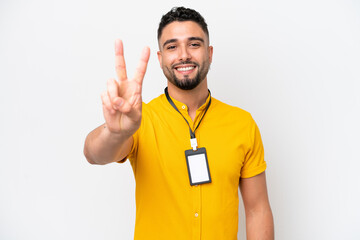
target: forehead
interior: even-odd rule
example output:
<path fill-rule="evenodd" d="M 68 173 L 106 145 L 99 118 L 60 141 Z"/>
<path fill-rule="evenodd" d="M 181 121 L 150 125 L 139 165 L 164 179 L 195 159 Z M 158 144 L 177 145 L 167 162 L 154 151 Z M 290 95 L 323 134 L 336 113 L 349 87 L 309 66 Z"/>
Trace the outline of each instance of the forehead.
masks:
<path fill-rule="evenodd" d="M 190 37 L 198 37 L 203 38 L 206 42 L 208 38 L 205 33 L 202 29 L 199 24 L 193 21 L 174 21 L 163 28 L 162 34 L 159 40 L 160 45 L 166 41 L 167 40 L 171 39 L 175 39 L 182 40 L 187 39 Z"/>

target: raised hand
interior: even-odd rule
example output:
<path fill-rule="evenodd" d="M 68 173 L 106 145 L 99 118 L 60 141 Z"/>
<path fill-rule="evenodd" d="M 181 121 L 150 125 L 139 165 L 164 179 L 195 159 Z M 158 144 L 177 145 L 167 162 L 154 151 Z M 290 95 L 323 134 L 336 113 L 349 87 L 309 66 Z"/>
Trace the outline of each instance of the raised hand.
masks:
<path fill-rule="evenodd" d="M 130 79 L 127 76 L 124 55 L 123 44 L 121 40 L 116 40 L 115 45 L 115 65 L 118 81 L 114 79 L 109 79 L 107 83 L 107 90 L 101 95 L 103 106 L 103 112 L 106 123 L 104 124 L 110 132 L 119 134 L 130 137 L 139 127 L 141 122 L 142 102 L 142 85 L 150 54 L 150 49 L 147 47 L 144 48 L 141 55 L 140 61 L 136 70 L 134 78 Z"/>

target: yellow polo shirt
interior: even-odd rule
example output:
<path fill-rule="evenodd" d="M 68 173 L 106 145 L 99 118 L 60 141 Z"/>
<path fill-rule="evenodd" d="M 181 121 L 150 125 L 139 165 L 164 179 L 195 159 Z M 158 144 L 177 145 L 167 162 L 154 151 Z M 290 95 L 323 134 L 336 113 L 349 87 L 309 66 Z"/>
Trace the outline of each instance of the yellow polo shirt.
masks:
<path fill-rule="evenodd" d="M 182 116 L 172 107 L 164 94 L 148 103 L 143 105 L 141 126 L 134 135 L 134 143 L 129 157 L 135 177 L 136 185 L 136 218 L 134 240 L 237 240 L 238 222 L 238 207 L 239 203 L 238 190 L 240 178 L 248 178 L 259 174 L 266 169 L 262 142 L 258 128 L 256 124 L 249 113 L 236 107 L 230 106 L 211 97 L 211 104 L 200 125 L 195 133 L 199 147 L 206 147 L 210 173 L 212 182 L 196 186 L 190 185 L 185 155 L 185 150 L 191 149 L 189 128 Z M 203 115 L 210 98 L 208 97 L 206 103 L 197 110 L 194 122 L 188 114 L 188 109 L 186 105 L 173 99 L 176 106 L 194 130 Z"/>

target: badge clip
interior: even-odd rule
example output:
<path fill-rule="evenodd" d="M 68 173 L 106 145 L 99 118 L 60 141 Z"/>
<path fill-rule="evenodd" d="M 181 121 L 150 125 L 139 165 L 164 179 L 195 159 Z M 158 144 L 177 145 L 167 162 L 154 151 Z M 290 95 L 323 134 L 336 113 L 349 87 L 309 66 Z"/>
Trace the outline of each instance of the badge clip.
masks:
<path fill-rule="evenodd" d="M 197 149 L 197 139 L 195 138 L 191 138 L 190 140 L 191 146 L 193 149 L 193 151 L 196 151 Z"/>

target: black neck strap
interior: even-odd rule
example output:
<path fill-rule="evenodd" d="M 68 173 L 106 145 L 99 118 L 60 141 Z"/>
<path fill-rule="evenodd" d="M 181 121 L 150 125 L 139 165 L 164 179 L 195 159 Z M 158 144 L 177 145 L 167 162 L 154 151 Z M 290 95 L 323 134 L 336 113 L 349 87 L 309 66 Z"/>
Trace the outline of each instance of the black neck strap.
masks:
<path fill-rule="evenodd" d="M 169 95 L 168 90 L 167 86 L 164 91 L 168 101 L 172 106 L 184 119 L 188 125 L 189 126 L 190 134 L 191 139 L 196 138 L 195 136 L 195 132 L 199 126 L 205 115 L 210 106 L 211 102 L 211 95 L 210 90 L 208 90 L 209 92 L 210 97 L 209 102 L 206 107 L 205 111 L 202 117 L 199 122 L 194 131 L 193 132 L 190 126 L 190 125 L 186 119 L 181 113 L 176 106 Z"/>

